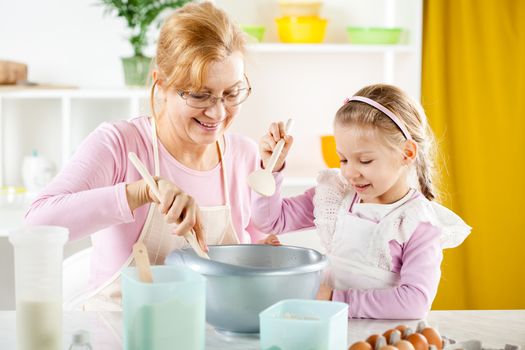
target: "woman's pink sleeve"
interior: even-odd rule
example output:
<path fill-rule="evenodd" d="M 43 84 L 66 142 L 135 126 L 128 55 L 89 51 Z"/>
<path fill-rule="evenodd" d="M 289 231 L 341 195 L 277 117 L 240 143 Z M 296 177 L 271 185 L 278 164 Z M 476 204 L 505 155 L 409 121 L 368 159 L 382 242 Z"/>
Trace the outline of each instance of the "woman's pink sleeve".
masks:
<path fill-rule="evenodd" d="M 127 161 L 123 138 L 113 125 L 105 123 L 88 136 L 71 159 L 47 187 L 43 190 L 32 204 L 27 213 L 25 222 L 29 225 L 55 225 L 67 227 L 70 231 L 70 240 L 75 240 L 109 226 L 133 221 L 133 215 L 130 210 L 126 196 L 126 185 L 124 178 L 126 173 Z"/>

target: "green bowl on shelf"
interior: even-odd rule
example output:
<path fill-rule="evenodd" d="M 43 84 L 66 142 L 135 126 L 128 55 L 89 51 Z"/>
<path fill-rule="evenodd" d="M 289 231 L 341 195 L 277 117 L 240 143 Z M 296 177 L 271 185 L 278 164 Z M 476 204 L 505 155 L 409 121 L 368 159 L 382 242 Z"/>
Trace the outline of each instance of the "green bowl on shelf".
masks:
<path fill-rule="evenodd" d="M 262 42 L 264 35 L 265 31 L 265 27 L 264 26 L 252 25 L 241 25 L 241 29 L 250 37 L 254 39 L 255 39 L 256 42 Z"/>
<path fill-rule="evenodd" d="M 348 37 L 349 42 L 355 44 L 399 44 L 401 40 L 401 36 L 403 29 L 398 27 L 394 28 L 390 27 L 347 27 L 346 29 Z"/>

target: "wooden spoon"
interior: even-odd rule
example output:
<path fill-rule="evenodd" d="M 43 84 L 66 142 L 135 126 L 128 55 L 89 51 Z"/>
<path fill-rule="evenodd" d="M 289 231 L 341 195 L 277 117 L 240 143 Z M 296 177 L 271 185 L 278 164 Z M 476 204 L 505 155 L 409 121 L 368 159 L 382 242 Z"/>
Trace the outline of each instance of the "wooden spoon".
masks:
<path fill-rule="evenodd" d="M 153 279 L 148 255 L 147 250 L 145 246 L 141 241 L 137 241 L 133 246 L 133 255 L 135 260 L 136 266 L 138 270 L 139 280 L 144 283 L 152 283 Z"/>
<path fill-rule="evenodd" d="M 248 177 L 247 181 L 249 186 L 255 191 L 260 194 L 264 196 L 270 196 L 274 194 L 276 187 L 275 180 L 272 174 L 273 170 L 285 144 L 285 140 L 281 138 L 278 142 L 273 151 L 269 161 L 265 169 L 259 169 L 251 173 Z M 292 128 L 293 124 L 293 120 L 288 118 L 285 128 L 285 133 L 288 134 Z"/>
<path fill-rule="evenodd" d="M 137 156 L 134 152 L 129 152 L 128 157 L 137 170 L 141 175 L 151 189 L 155 196 L 160 202 L 160 193 L 158 189 L 157 184 L 144 165 Z M 195 251 L 197 255 L 203 258 L 210 259 L 208 255 L 202 250 L 196 238 L 196 235 L 192 229 L 191 232 L 187 232 L 184 237 Z"/>

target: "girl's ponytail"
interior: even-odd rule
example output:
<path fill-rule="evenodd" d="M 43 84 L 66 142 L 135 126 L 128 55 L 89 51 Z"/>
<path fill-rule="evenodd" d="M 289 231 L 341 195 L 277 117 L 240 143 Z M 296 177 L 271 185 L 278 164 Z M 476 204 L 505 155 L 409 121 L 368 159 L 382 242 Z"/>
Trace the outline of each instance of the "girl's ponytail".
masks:
<path fill-rule="evenodd" d="M 427 199 L 431 201 L 437 198 L 436 197 L 433 183 L 431 173 L 432 175 L 432 168 L 428 161 L 428 156 L 424 154 L 421 154 L 416 161 L 416 170 L 419 186 L 421 192 Z"/>

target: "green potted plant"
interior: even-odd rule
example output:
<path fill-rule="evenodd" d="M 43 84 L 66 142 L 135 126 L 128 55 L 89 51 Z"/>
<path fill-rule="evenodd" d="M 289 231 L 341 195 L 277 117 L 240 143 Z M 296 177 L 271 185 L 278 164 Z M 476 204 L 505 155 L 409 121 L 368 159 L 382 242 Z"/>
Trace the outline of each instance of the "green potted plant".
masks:
<path fill-rule="evenodd" d="M 148 39 L 147 34 L 150 27 L 164 10 L 171 8 L 179 8 L 192 0 L 100 0 L 100 4 L 106 7 L 106 13 L 113 14 L 124 19 L 130 32 L 128 39 L 133 49 L 133 56 L 122 58 L 126 84 L 133 86 L 142 86 L 146 85 L 147 77 L 151 61 L 150 57 L 145 56 L 144 50 L 148 43 Z"/>

